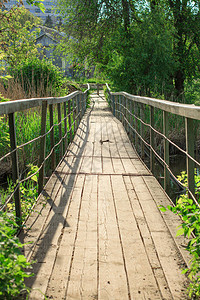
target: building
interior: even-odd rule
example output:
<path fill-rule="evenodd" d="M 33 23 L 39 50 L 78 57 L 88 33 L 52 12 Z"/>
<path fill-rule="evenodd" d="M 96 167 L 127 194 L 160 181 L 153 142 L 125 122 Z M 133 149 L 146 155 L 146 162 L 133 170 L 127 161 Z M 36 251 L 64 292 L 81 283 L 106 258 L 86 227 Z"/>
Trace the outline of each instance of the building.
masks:
<path fill-rule="evenodd" d="M 36 44 L 40 44 L 41 57 L 47 57 L 47 58 L 52 60 L 53 64 L 57 66 L 62 70 L 64 74 L 70 76 L 72 71 L 69 64 L 66 60 L 65 58 L 60 55 L 55 55 L 54 52 L 56 45 L 62 40 L 65 35 L 65 34 L 54 29 L 46 27 L 47 26 L 38 25 L 31 30 L 34 30 L 38 27 L 40 29 L 40 33 L 36 39 Z"/>
<path fill-rule="evenodd" d="M 44 13 L 37 7 L 29 4 L 24 0 L 23 3 L 25 8 L 31 12 L 34 15 L 41 18 L 43 20 L 43 24 L 45 22 L 47 17 L 50 16 L 54 24 L 58 22 L 60 19 L 60 18 L 59 14 L 55 12 L 56 4 L 55 0 L 45 0 L 41 3 L 43 4 L 45 8 L 45 12 Z M 4 3 L 6 9 L 10 10 L 13 6 L 17 6 L 19 3 L 19 2 L 15 0 L 11 0 L 6 3 Z"/>

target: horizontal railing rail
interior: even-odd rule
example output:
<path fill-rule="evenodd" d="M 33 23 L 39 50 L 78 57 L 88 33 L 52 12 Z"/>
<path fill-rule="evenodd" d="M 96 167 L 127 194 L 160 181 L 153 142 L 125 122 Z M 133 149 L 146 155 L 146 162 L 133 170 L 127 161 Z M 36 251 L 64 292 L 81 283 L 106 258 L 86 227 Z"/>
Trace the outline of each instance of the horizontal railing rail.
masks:
<path fill-rule="evenodd" d="M 200 164 L 194 157 L 195 131 L 194 120 L 200 120 L 200 107 L 193 105 L 176 103 L 169 101 L 132 95 L 125 92 L 111 92 L 110 87 L 106 84 L 108 96 L 111 108 L 114 115 L 116 117 L 122 122 L 126 131 L 131 132 L 130 136 L 135 145 L 135 148 L 140 154 L 143 159 L 144 157 L 145 146 L 150 150 L 150 169 L 153 174 L 155 173 L 155 157 L 164 165 L 164 188 L 167 192 L 170 187 L 170 175 L 184 188 L 182 182 L 178 181 L 169 166 L 169 145 L 171 144 L 186 156 L 186 163 L 188 186 L 187 188 L 189 195 L 195 202 L 199 206 L 195 196 L 195 181 L 194 177 L 195 171 L 195 166 L 200 167 Z M 183 149 L 171 140 L 169 138 L 169 113 L 184 117 L 185 121 L 185 132 L 186 150 Z M 155 142 L 155 134 L 159 135 L 164 141 L 164 153 L 163 157 L 156 151 Z M 155 109 L 162 110 L 162 132 L 161 132 L 155 128 Z M 149 143 L 145 138 L 144 129 L 149 127 Z M 148 108 L 148 113 L 149 123 L 145 120 L 147 110 Z"/>
<path fill-rule="evenodd" d="M 73 135 L 74 135 L 87 108 L 87 98 L 90 87 L 88 83 L 86 92 L 76 91 L 64 97 L 54 97 L 31 99 L 27 99 L 4 102 L 0 103 L 0 116 L 5 116 L 8 120 L 10 140 L 10 151 L 0 158 L 0 164 L 10 156 L 11 156 L 12 166 L 12 178 L 14 187 L 14 191 L 9 196 L 5 203 L 0 206 L 0 211 L 5 210 L 7 206 L 12 200 L 14 196 L 16 219 L 18 224 L 21 225 L 22 215 L 20 197 L 20 184 L 28 180 L 35 175 L 39 173 L 38 182 L 38 193 L 41 194 L 44 184 L 45 170 L 45 163 L 50 157 L 51 161 L 51 170 L 54 171 L 56 167 L 56 157 L 55 150 L 59 145 L 59 161 L 63 159 L 63 155 L 67 150 L 68 144 L 72 142 Z M 26 110 L 41 107 L 40 112 L 41 116 L 40 131 L 40 135 L 18 146 L 16 133 L 15 114 Z M 39 157 L 37 167 L 37 171 L 24 178 L 19 174 L 19 160 L 18 155 L 19 150 L 37 141 L 40 143 L 39 150 Z M 46 137 L 50 135 L 50 149 L 49 153 L 46 153 Z M 59 139 L 55 144 L 55 128 L 58 127 Z M 49 111 L 49 118 L 50 128 L 47 132 L 47 111 Z M 57 124 L 55 121 L 54 111 L 56 111 L 57 119 Z"/>

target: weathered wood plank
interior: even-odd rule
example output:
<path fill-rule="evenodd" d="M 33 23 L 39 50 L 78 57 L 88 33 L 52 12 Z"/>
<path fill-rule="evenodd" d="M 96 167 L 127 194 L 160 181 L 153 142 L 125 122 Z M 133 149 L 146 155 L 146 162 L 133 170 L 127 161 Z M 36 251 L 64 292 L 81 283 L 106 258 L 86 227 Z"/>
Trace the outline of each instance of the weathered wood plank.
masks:
<path fill-rule="evenodd" d="M 122 245 L 124 254 L 124 258 L 126 266 L 128 281 L 129 282 L 131 298 L 136 299 L 161 299 L 162 297 L 155 279 L 144 244 L 137 226 L 137 224 L 131 208 L 130 202 L 129 202 L 126 188 L 124 184 L 122 176 L 112 176 L 112 187 L 116 209 L 116 211 L 121 241 Z"/>
<path fill-rule="evenodd" d="M 98 299 L 104 300 L 109 299 L 125 299 L 129 299 L 128 294 L 128 289 L 125 269 L 124 268 L 124 264 L 121 246 L 120 243 L 118 229 L 116 221 L 115 211 L 113 201 L 112 193 L 109 176 L 99 177 L 98 198 L 98 220 L 99 242 L 99 278 L 98 295 Z"/>
<path fill-rule="evenodd" d="M 153 176 L 140 160 L 131 146 L 127 135 L 123 130 L 122 126 L 109 112 L 103 99 L 94 95 L 95 105 L 92 111 L 88 110 L 77 131 L 74 141 L 70 146 L 68 152 L 45 188 L 45 193 L 48 197 L 46 206 L 39 202 L 36 208 L 41 214 L 33 213 L 26 223 L 31 227 L 23 241 L 35 240 L 35 245 L 25 245 L 25 254 L 32 258 L 38 259 L 38 263 L 34 267 L 37 277 L 28 280 L 29 286 L 34 289 L 31 293 L 30 299 L 43 299 L 44 295 L 50 299 L 110 299 L 187 299 L 185 292 L 186 276 L 180 273 L 183 262 L 180 236 L 175 242 L 174 237 L 176 233 L 176 227 L 180 222 L 175 215 L 160 212 L 158 205 L 167 205 L 169 200 Z M 110 141 L 103 142 L 103 138 Z M 44 196 L 41 201 L 45 200 Z"/>
<path fill-rule="evenodd" d="M 73 191 L 66 215 L 65 219 L 65 223 L 61 232 L 54 265 L 50 274 L 46 294 L 50 299 L 65 299 L 66 292 L 68 284 L 68 282 L 75 245 L 76 235 L 79 217 L 81 205 L 81 195 L 83 191 L 84 185 L 85 175 L 79 175 L 77 179 L 76 184 L 74 187 Z"/>
<path fill-rule="evenodd" d="M 90 176 L 86 176 L 86 180 L 84 185 L 84 189 L 82 198 L 78 229 L 73 259 L 70 275 L 69 283 L 66 295 L 66 299 L 93 299 L 97 298 L 97 233 L 97 176 Z"/>

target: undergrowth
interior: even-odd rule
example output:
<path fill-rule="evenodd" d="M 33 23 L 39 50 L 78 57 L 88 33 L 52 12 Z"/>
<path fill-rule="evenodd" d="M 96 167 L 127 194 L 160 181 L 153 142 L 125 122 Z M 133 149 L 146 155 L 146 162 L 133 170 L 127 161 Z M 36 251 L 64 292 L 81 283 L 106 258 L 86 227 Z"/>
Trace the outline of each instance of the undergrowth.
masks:
<path fill-rule="evenodd" d="M 27 262 L 27 260 L 24 255 L 21 254 L 21 251 L 24 246 L 15 235 L 17 229 L 17 225 L 14 220 L 14 214 L 5 212 L 0 212 L 0 299 L 4 300 L 13 299 L 17 296 L 22 295 L 28 292 L 29 290 L 26 286 L 24 281 L 26 277 L 31 277 L 33 274 L 27 271 L 27 267 L 30 271 L 31 267 L 31 263 Z"/>
<path fill-rule="evenodd" d="M 193 299 L 199 299 L 200 295 L 200 213 L 199 206 L 193 200 L 189 198 L 187 194 L 182 194 L 177 200 L 175 206 L 168 206 L 167 208 L 174 213 L 179 215 L 183 221 L 178 230 L 176 236 L 183 235 L 189 239 L 186 249 L 191 255 L 191 260 L 188 268 L 185 268 L 183 271 L 184 275 L 186 272 L 190 281 L 188 289 L 189 297 Z M 200 176 L 195 169 L 195 191 L 198 201 L 200 198 Z M 184 170 L 179 177 L 178 175 L 178 180 L 182 182 L 183 185 L 187 188 L 188 184 L 187 179 L 187 175 Z M 162 206 L 160 211 L 166 211 L 166 208 Z"/>

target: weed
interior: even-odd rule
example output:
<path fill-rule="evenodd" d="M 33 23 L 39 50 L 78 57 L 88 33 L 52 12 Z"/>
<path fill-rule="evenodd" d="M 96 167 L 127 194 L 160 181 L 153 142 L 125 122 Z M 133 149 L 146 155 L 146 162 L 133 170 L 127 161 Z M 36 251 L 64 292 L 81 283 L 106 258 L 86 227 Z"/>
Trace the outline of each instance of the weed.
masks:
<path fill-rule="evenodd" d="M 14 217 L 13 214 L 6 213 L 0 212 L 0 273 L 0 299 L 12 299 L 20 294 L 22 294 L 28 291 L 28 288 L 25 286 L 24 279 L 33 275 L 25 270 L 28 268 L 31 269 L 31 263 L 27 262 L 25 256 L 21 254 L 21 250 L 24 245 L 20 243 L 19 239 L 15 236 L 17 225 L 14 221 Z"/>

